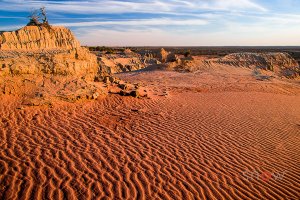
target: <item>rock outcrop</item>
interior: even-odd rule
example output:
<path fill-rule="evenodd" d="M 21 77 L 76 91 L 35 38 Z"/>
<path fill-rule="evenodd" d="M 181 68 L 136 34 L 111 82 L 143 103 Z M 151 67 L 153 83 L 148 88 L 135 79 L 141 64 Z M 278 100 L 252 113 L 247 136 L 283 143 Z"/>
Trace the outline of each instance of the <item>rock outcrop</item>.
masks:
<path fill-rule="evenodd" d="M 38 105 L 49 104 L 58 99 L 72 102 L 84 99 L 96 99 L 103 95 L 108 95 L 111 85 L 119 88 L 118 94 L 124 95 L 128 93 L 128 88 L 123 89 L 116 83 L 104 82 L 105 77 L 99 67 L 97 56 L 89 52 L 89 50 L 80 46 L 80 44 L 69 29 L 62 27 L 58 27 L 43 24 L 32 26 L 26 26 L 18 30 L 10 32 L 0 32 L 0 94 L 19 96 L 22 100 L 24 105 Z M 130 90 L 130 95 L 138 97 L 143 95 L 137 95 L 132 93 L 137 93 L 139 88 L 135 87 Z"/>
<path fill-rule="evenodd" d="M 179 56 L 173 53 L 174 52 L 169 52 L 162 48 L 158 53 L 157 56 L 158 61 L 160 61 L 162 63 L 167 63 L 178 62 L 176 63 L 180 62 L 180 60 Z"/>
<path fill-rule="evenodd" d="M 125 55 L 115 54 L 103 55 L 99 56 L 98 59 L 100 68 L 102 72 L 106 72 L 107 74 L 111 74 L 125 72 L 129 72 L 138 70 L 142 69 L 146 67 L 148 61 L 144 60 L 139 54 L 132 53 L 128 53 Z"/>
<path fill-rule="evenodd" d="M 168 57 L 169 53 L 170 52 L 168 52 L 164 49 L 162 48 L 158 54 L 158 60 L 163 63 L 167 62 Z"/>
<path fill-rule="evenodd" d="M 292 78 L 296 77 L 300 75 L 300 68 L 298 62 L 288 54 L 286 53 L 236 53 L 234 54 L 230 54 L 218 60 L 217 63 L 237 67 L 245 67 L 253 69 L 259 69 L 271 71 L 280 76 L 289 77 L 287 78 Z"/>
<path fill-rule="evenodd" d="M 0 34 L 0 67 L 1 65 L 0 75 L 36 74 L 68 75 L 73 75 L 91 78 L 92 80 L 98 70 L 97 58 L 86 49 L 81 47 L 79 41 L 77 40 L 69 29 L 62 27 L 48 26 L 50 27 L 38 26 L 26 26 L 16 31 L 8 32 L 4 32 Z"/>
<path fill-rule="evenodd" d="M 230 54 L 220 59 L 220 63 L 229 64 L 233 64 L 237 66 L 250 67 L 255 67 L 259 66 L 269 68 L 275 68 L 281 66 L 279 67 L 286 68 L 291 68 L 297 66 L 298 66 L 298 64 L 296 60 L 292 58 L 289 54 L 285 53 L 233 53 L 235 54 Z"/>
<path fill-rule="evenodd" d="M 18 30 L 10 32 L 4 32 L 0 33 L 0 50 L 30 50 L 28 51 L 39 50 L 64 49 L 68 50 L 73 49 L 80 48 L 80 44 L 78 40 L 76 40 L 74 36 L 70 30 L 64 27 L 59 27 L 51 26 L 47 27 L 43 26 L 26 26 Z"/>
<path fill-rule="evenodd" d="M 174 71 L 185 72 L 189 72 L 204 71 L 218 69 L 226 67 L 232 67 L 247 68 L 252 69 L 255 73 L 260 71 L 260 73 L 269 72 L 276 76 L 290 78 L 296 78 L 300 76 L 300 68 L 298 62 L 292 57 L 286 53 L 239 53 L 229 54 L 223 57 L 217 58 L 209 58 L 204 56 L 186 57 L 180 57 L 177 55 L 170 52 L 166 52 L 163 48 L 158 55 L 159 60 L 163 62 L 161 63 L 155 64 L 145 69 L 154 70 L 154 69 Z"/>
<path fill-rule="evenodd" d="M 33 51 L 0 51 L 0 67 L 1 65 L 0 73 L 2 76 L 9 75 L 34 74 L 41 74 L 64 75 L 74 75 L 84 77 L 88 77 L 92 80 L 98 70 L 98 67 L 96 57 L 83 48 L 76 48 L 78 49 L 62 50 Z"/>

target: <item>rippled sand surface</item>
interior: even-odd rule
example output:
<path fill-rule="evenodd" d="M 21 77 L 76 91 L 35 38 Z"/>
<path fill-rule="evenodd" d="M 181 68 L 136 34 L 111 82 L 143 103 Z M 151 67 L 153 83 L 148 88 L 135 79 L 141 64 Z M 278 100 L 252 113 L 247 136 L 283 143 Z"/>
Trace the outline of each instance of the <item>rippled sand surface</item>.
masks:
<path fill-rule="evenodd" d="M 123 79 L 149 85 L 150 98 L 138 99 L 113 95 L 97 101 L 73 104 L 62 103 L 51 108 L 42 108 L 38 107 L 18 109 L 18 100 L 11 97 L 2 97 L 0 105 L 0 199 L 7 199 L 300 199 L 300 90 L 299 83 L 279 80 L 257 80 L 245 72 L 225 74 L 191 74 L 154 71 L 118 75 Z"/>

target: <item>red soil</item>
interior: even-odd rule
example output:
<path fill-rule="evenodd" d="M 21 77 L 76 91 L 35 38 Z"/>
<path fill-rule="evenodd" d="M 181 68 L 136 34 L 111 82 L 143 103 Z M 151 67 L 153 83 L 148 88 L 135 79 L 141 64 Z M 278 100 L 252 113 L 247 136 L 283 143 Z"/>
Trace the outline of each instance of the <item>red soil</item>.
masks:
<path fill-rule="evenodd" d="M 277 79 L 267 80 L 258 80 L 247 70 L 236 69 L 228 72 L 190 74 L 171 72 L 138 72 L 119 75 L 122 79 L 149 85 L 150 99 L 138 99 L 114 95 L 91 102 L 71 104 L 63 103 L 52 108 L 31 108 L 17 109 L 19 102 L 11 97 L 2 97 L 0 108 L 1 116 L 0 127 L 0 199 L 7 199 L 131 199 L 300 199 L 300 85 L 295 81 L 285 81 Z"/>

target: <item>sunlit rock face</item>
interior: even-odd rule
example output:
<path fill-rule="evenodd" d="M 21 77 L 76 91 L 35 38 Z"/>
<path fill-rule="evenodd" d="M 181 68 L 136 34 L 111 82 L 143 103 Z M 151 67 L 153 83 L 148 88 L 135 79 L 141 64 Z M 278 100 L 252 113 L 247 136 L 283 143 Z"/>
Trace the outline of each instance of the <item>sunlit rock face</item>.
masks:
<path fill-rule="evenodd" d="M 59 48 L 60 49 L 72 49 L 80 47 L 80 43 L 76 39 L 70 30 L 64 27 L 58 27 L 52 26 L 48 27 L 44 26 L 26 26 L 18 30 L 10 32 L 2 32 L 0 35 L 0 50 L 46 50 Z"/>
<path fill-rule="evenodd" d="M 89 77 L 93 77 L 97 73 L 98 69 L 97 58 L 86 49 L 81 47 L 79 41 L 74 36 L 70 30 L 64 27 L 46 26 L 26 26 L 18 30 L 10 32 L 4 32 L 0 33 L 0 59 L 1 75 L 34 74 L 42 74 L 67 75 L 76 75 Z"/>

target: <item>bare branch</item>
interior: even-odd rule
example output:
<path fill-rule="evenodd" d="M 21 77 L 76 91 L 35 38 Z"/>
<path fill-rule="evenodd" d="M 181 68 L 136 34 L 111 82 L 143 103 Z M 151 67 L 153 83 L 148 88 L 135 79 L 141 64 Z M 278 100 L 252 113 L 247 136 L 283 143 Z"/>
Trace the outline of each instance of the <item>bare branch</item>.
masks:
<path fill-rule="evenodd" d="M 44 7 L 40 8 L 40 11 L 43 18 L 42 21 L 43 19 L 43 23 L 48 23 L 46 11 L 46 8 L 43 6 Z"/>
<path fill-rule="evenodd" d="M 44 7 L 42 7 L 42 8 L 34 10 L 32 10 L 29 16 L 30 22 L 26 25 L 36 25 L 34 26 L 43 25 L 48 25 L 48 21 L 46 12 L 46 8 Z M 41 21 L 43 22 L 40 22 Z"/>

